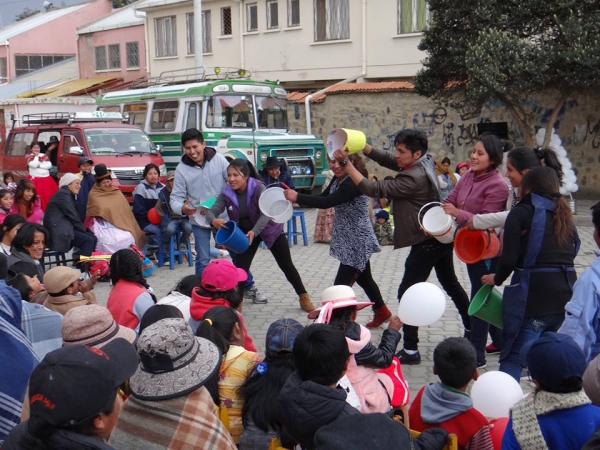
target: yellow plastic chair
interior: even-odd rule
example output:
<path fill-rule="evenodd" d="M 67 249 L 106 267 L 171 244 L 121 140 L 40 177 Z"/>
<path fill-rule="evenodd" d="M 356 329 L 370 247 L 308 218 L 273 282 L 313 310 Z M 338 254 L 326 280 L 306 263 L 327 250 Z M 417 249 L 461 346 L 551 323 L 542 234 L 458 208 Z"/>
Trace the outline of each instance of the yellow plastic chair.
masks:
<path fill-rule="evenodd" d="M 451 433 L 448 436 L 448 440 L 446 445 L 443 448 L 443 450 L 458 450 L 458 444 L 457 437 L 455 434 Z M 410 430 L 411 436 L 414 438 L 418 437 L 421 433 L 417 431 L 413 430 Z"/>
<path fill-rule="evenodd" d="M 268 450 L 287 450 L 287 449 L 281 446 L 281 442 L 279 438 L 274 438 L 270 441 Z"/>

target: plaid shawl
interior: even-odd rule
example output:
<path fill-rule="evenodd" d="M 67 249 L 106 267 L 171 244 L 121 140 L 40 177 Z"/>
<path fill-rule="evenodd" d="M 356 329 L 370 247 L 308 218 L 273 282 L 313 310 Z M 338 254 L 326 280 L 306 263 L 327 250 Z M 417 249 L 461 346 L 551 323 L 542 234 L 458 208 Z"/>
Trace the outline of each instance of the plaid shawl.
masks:
<path fill-rule="evenodd" d="M 215 405 L 206 387 L 201 387 L 184 396 L 167 400 L 157 401 L 143 401 L 132 396 L 125 402 L 117 425 L 110 438 L 110 444 L 116 448 L 132 450 L 187 449 L 195 448 L 209 450 L 233 450 L 237 449 L 228 431 L 215 414 Z"/>

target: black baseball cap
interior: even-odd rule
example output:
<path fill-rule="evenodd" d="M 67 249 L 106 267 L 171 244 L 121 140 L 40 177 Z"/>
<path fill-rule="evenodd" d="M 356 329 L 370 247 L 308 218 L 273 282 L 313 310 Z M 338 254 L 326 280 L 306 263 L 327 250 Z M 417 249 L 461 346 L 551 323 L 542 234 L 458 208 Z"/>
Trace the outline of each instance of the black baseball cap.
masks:
<path fill-rule="evenodd" d="M 83 156 L 79 158 L 78 163 L 78 167 L 86 163 L 94 164 L 92 160 L 88 157 L 87 156 Z"/>
<path fill-rule="evenodd" d="M 118 338 L 99 349 L 82 345 L 67 346 L 48 353 L 32 373 L 29 386 L 30 400 L 30 415 L 39 417 L 58 428 L 69 428 L 83 423 L 102 413 L 115 398 L 114 394 L 119 387 L 134 374 L 138 366 L 138 357 L 134 346 L 123 338 Z"/>

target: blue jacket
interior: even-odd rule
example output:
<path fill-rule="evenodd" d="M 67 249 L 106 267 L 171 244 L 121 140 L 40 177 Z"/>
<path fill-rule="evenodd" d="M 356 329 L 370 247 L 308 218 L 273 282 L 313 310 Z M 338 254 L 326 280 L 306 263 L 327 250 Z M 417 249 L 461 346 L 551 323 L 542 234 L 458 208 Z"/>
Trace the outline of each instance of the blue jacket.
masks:
<path fill-rule="evenodd" d="M 77 208 L 81 221 L 85 223 L 87 209 L 87 205 L 89 193 L 95 183 L 94 176 L 90 173 L 81 173 L 81 185 L 80 190 L 76 198 Z"/>
<path fill-rule="evenodd" d="M 543 436 L 549 450 L 579 450 L 591 437 L 600 424 L 600 407 L 589 404 L 568 409 L 556 410 L 549 413 L 537 416 L 539 425 Z M 502 450 L 519 450 L 521 448 L 516 438 L 513 428 L 512 419 L 510 419 L 502 440 Z"/>
<path fill-rule="evenodd" d="M 579 345 L 587 359 L 588 362 L 595 358 L 600 352 L 600 256 L 579 278 L 575 284 L 572 297 L 565 307 L 566 312 L 565 316 L 565 320 L 559 332 L 569 335 Z"/>
<path fill-rule="evenodd" d="M 148 211 L 156 205 L 159 193 L 164 187 L 163 183 L 158 182 L 152 187 L 146 180 L 142 180 L 133 192 L 134 201 L 133 202 L 133 213 L 141 229 L 145 229 L 150 223 L 148 219 Z"/>
<path fill-rule="evenodd" d="M 281 185 L 281 183 L 286 184 L 290 189 L 296 190 L 291 177 L 289 171 L 282 169 L 278 178 L 276 179 L 271 177 L 265 170 L 261 170 L 259 173 L 263 182 L 267 188 L 277 186 L 285 189 L 285 186 Z"/>

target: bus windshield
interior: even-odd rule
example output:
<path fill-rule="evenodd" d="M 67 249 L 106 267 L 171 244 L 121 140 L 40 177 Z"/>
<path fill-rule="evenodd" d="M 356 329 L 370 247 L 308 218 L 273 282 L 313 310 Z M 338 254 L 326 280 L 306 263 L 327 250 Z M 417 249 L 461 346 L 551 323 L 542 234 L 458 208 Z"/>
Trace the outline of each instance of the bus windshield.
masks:
<path fill-rule="evenodd" d="M 281 129 L 287 130 L 288 125 L 287 121 L 286 100 L 282 98 L 278 98 L 271 96 L 223 95 L 208 98 L 208 105 L 206 123 L 207 128 Z M 254 111 L 258 122 L 256 127 Z"/>
<path fill-rule="evenodd" d="M 86 140 L 91 156 L 98 155 L 127 155 L 144 153 L 147 154 L 159 154 L 155 145 L 143 131 L 135 129 L 115 128 L 100 128 L 98 129 L 87 129 L 84 131 Z"/>
<path fill-rule="evenodd" d="M 258 124 L 258 128 L 265 129 L 288 129 L 287 114 L 286 108 L 287 104 L 286 99 L 282 98 L 278 98 L 271 96 L 255 96 Z"/>

